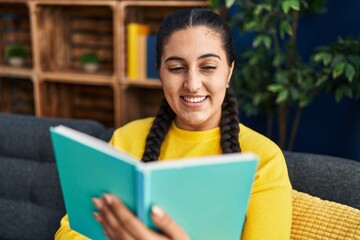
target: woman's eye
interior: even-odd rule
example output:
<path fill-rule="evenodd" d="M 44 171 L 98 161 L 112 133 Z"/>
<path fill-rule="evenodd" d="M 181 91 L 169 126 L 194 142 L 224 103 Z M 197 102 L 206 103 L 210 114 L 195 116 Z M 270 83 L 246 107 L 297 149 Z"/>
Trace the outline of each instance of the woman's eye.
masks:
<path fill-rule="evenodd" d="M 205 66 L 201 67 L 201 69 L 207 71 L 211 71 L 216 70 L 216 66 L 212 66 L 208 65 L 210 66 Z"/>
<path fill-rule="evenodd" d="M 186 70 L 185 67 L 170 67 L 169 70 L 171 72 L 177 73 L 178 72 L 182 72 Z"/>

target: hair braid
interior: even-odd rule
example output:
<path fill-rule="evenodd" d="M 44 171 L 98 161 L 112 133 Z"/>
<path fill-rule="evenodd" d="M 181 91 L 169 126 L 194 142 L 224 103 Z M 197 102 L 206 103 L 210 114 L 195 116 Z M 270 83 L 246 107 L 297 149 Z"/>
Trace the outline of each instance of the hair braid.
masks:
<path fill-rule="evenodd" d="M 154 120 L 153 124 L 147 137 L 146 142 L 145 149 L 141 161 L 146 162 L 154 161 L 158 160 L 160 153 L 161 145 L 175 116 L 175 114 L 168 104 L 168 102 L 164 99 L 158 112 Z"/>
<path fill-rule="evenodd" d="M 222 114 L 220 123 L 221 135 L 221 145 L 223 153 L 228 153 L 241 152 L 241 150 L 238 137 L 240 132 L 239 123 L 238 110 L 237 105 L 237 101 L 235 96 L 229 87 L 226 92 L 225 98 L 222 107 Z"/>

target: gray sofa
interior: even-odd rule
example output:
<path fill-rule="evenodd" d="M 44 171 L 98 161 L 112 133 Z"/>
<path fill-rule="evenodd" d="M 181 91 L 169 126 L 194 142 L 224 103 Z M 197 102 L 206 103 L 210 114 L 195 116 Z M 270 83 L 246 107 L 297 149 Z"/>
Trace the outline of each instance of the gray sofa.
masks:
<path fill-rule="evenodd" d="M 56 167 L 54 160 L 54 156 L 49 133 L 49 127 L 62 124 L 107 141 L 112 135 L 112 129 L 107 129 L 98 122 L 85 120 L 74 120 L 43 118 L 37 118 L 29 116 L 12 115 L 0 114 L 0 239 L 13 240 L 33 240 L 52 239 L 55 232 L 59 225 L 59 221 L 65 213 L 65 210 Z"/>
<path fill-rule="evenodd" d="M 22 240 L 33 239 L 39 240 L 52 239 L 61 218 L 65 213 L 64 205 L 55 163 L 49 132 L 49 127 L 61 124 L 71 127 L 99 138 L 108 141 L 112 135 L 113 129 L 107 129 L 98 122 L 87 120 L 74 120 L 43 118 L 38 118 L 27 116 L 0 114 L 0 239 Z M 290 176 L 294 189 L 308 193 L 315 196 L 341 203 L 360 209 L 360 192 L 357 183 L 360 183 L 360 163 L 349 160 L 319 155 L 285 152 Z"/>

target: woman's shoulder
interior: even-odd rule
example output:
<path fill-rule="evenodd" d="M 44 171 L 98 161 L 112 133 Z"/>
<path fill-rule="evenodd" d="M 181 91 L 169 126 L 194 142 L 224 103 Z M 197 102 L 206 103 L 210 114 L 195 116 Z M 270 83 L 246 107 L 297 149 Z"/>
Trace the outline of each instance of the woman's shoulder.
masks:
<path fill-rule="evenodd" d="M 258 171 L 257 176 L 261 176 L 262 180 L 258 179 L 256 186 L 271 184 L 272 182 L 281 180 L 282 184 L 286 184 L 286 186 L 291 186 L 289 180 L 287 171 L 286 162 L 282 151 L 278 145 L 270 139 L 263 135 L 241 124 L 240 129 L 240 136 L 239 136 L 241 148 L 243 152 L 251 152 L 259 157 Z"/>
<path fill-rule="evenodd" d="M 241 123 L 240 124 L 240 133 L 239 137 L 241 137 L 247 139 L 251 139 L 255 138 L 257 140 L 267 141 L 271 141 L 270 139 L 262 134 L 251 128 Z"/>
<path fill-rule="evenodd" d="M 145 142 L 145 140 L 149 132 L 153 122 L 154 118 L 147 118 L 143 119 L 135 120 L 131 122 L 130 122 L 119 128 L 114 131 L 112 138 L 109 142 L 114 146 L 125 150 L 126 149 L 130 148 L 133 144 L 137 144 Z"/>
<path fill-rule="evenodd" d="M 154 118 L 146 118 L 144 119 L 136 120 L 128 123 L 125 125 L 117 129 L 114 133 L 111 140 L 110 139 L 110 144 L 116 148 L 126 152 L 131 155 L 138 159 L 140 159 L 143 153 L 145 146 L 146 138 L 149 132 L 153 122 Z"/>
<path fill-rule="evenodd" d="M 263 154 L 268 155 L 282 153 L 281 149 L 279 148 L 277 144 L 272 141 L 272 140 L 260 133 L 244 125 L 245 124 L 240 124 L 240 130 L 239 139 L 242 151 L 246 152 L 249 151 L 254 152 L 258 154 L 263 155 Z"/>
<path fill-rule="evenodd" d="M 119 128 L 115 130 L 114 135 L 131 135 L 135 136 L 139 134 L 141 135 L 143 134 L 147 134 L 149 131 L 152 125 L 154 119 L 153 117 L 149 117 L 149 118 L 140 119 L 132 121 Z"/>

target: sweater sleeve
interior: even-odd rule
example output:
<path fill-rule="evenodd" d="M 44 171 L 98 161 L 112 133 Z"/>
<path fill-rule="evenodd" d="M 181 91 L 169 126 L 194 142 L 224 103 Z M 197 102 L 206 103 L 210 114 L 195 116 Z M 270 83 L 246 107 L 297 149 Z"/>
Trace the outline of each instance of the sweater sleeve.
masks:
<path fill-rule="evenodd" d="M 248 208 L 244 229 L 241 240 L 249 240 L 253 239 L 262 240 L 290 240 L 292 209 L 292 188 L 289 179 L 285 160 L 282 152 L 275 143 L 262 136 L 251 136 L 252 141 L 249 145 L 245 147 L 246 151 L 252 151 L 260 157 L 260 161 L 254 182 Z"/>
<path fill-rule="evenodd" d="M 68 215 L 66 214 L 62 219 L 60 223 L 60 227 L 56 233 L 54 239 L 57 240 L 88 240 L 90 239 L 81 234 L 71 229 L 69 224 Z"/>

